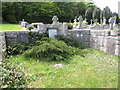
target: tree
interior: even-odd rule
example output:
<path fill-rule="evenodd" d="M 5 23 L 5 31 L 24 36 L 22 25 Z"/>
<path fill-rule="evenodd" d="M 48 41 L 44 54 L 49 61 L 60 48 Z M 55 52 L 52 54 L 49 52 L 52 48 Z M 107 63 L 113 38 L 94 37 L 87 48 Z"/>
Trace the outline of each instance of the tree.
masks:
<path fill-rule="evenodd" d="M 118 13 L 114 12 L 113 11 L 112 16 L 116 16 L 116 22 L 118 25 L 119 21 L 119 17 Z"/>
<path fill-rule="evenodd" d="M 108 24 L 110 22 L 108 22 L 110 17 L 112 17 L 112 13 L 109 7 L 107 5 L 103 10 L 103 15 L 106 19 Z"/>

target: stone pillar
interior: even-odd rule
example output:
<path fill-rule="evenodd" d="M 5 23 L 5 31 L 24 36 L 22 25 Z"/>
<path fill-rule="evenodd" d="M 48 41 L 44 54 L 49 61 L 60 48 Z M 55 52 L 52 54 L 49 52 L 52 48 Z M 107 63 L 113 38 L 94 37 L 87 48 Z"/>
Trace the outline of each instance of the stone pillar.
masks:
<path fill-rule="evenodd" d="M 0 61 L 5 57 L 5 53 L 6 45 L 5 36 L 5 32 L 2 32 L 1 30 L 0 35 Z"/>
<path fill-rule="evenodd" d="M 37 30 L 40 30 L 40 25 L 38 23 L 37 28 Z"/>
<path fill-rule="evenodd" d="M 66 35 L 67 35 L 68 30 L 68 26 L 64 21 L 63 26 L 63 34 Z"/>
<path fill-rule="evenodd" d="M 116 55 L 120 56 L 120 37 L 116 37 L 115 40 L 116 38 L 116 42 L 115 51 L 115 55 Z"/>

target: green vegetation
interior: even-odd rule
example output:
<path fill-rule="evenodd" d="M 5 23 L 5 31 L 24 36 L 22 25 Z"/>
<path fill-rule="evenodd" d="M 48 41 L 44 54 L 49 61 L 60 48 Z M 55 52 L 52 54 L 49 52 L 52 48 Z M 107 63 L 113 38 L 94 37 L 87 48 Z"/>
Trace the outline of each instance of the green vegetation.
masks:
<path fill-rule="evenodd" d="M 115 13 L 112 13 L 109 7 L 106 7 L 102 10 L 93 3 L 87 2 L 3 2 L 2 5 L 2 11 L 3 17 L 2 15 L 2 20 L 7 22 L 10 23 L 16 23 L 20 21 L 24 18 L 26 21 L 30 23 L 35 22 L 52 23 L 52 22 L 51 18 L 55 15 L 59 17 L 59 21 L 62 22 L 73 22 L 73 21 L 76 15 L 77 16 L 82 15 L 84 19 L 86 18 L 88 23 L 90 24 L 90 20 L 93 19 L 98 19 L 99 24 L 100 22 L 100 16 L 101 12 L 102 14 L 107 20 L 112 16 L 117 16 L 117 23 L 119 23 L 120 22 L 118 16 L 118 14 L 114 12 Z"/>
<path fill-rule="evenodd" d="M 17 63 L 18 62 L 7 63 L 9 62 L 5 61 L 2 63 L 2 66 L 0 70 L 0 74 L 2 82 L 2 86 L 0 83 L 0 87 L 5 88 L 19 88 L 17 87 L 22 88 L 28 87 L 27 86 L 27 85 L 32 79 L 33 81 L 32 77 L 26 76 L 26 74 L 24 72 L 22 65 Z"/>
<path fill-rule="evenodd" d="M 79 54 L 80 56 L 80 50 L 76 48 L 66 45 L 63 41 L 58 41 L 54 39 L 46 38 L 42 38 L 38 45 L 33 47 L 32 48 L 32 49 L 27 50 L 24 54 L 24 56 L 29 58 L 30 57 L 36 59 L 36 58 L 40 60 L 44 60 L 45 62 L 45 58 L 47 61 L 55 61 L 66 60 L 70 58 L 70 57 L 74 55 L 78 55 Z"/>
<path fill-rule="evenodd" d="M 58 34 L 57 39 L 63 41 L 69 46 L 70 46 L 81 49 L 88 48 L 84 46 L 83 46 L 81 42 L 78 42 L 78 40 L 70 36 L 67 36 L 59 35 Z"/>
<path fill-rule="evenodd" d="M 29 36 L 30 37 L 34 36 L 30 42 L 31 43 L 25 44 L 16 44 L 11 46 L 10 45 L 6 52 L 10 52 L 9 54 L 9 58 L 7 62 L 10 65 L 14 63 L 14 65 L 19 67 L 20 63 L 24 69 L 24 73 L 21 77 L 27 76 L 30 79 L 25 78 L 23 81 L 27 81 L 24 83 L 21 81 L 17 82 L 23 84 L 14 85 L 14 84 L 10 87 L 18 87 L 22 85 L 23 86 L 27 87 L 44 88 L 117 88 L 118 84 L 118 56 L 115 56 L 107 54 L 95 49 L 87 48 L 83 47 L 81 43 L 80 43 L 76 40 L 70 37 L 58 36 L 57 37 L 58 40 L 52 39 L 47 37 L 47 34 L 42 34 L 38 35 L 37 33 L 30 33 Z M 60 67 L 56 66 L 56 64 L 60 64 L 62 66 Z M 15 81 L 13 78 L 13 82 Z M 3 87 L 5 87 L 4 84 Z M 15 55 L 17 56 L 12 56 Z"/>
<path fill-rule="evenodd" d="M 20 25 L 16 24 L 0 24 L 0 26 L 2 29 L 0 30 L 5 31 L 13 31 L 16 30 L 14 31 L 19 30 L 23 30 L 23 29 Z"/>
<path fill-rule="evenodd" d="M 30 30 L 34 29 L 34 26 L 30 26 L 29 28 L 28 26 L 28 30 Z"/>
<path fill-rule="evenodd" d="M 104 53 L 97 50 L 92 49 L 88 48 L 90 49 L 83 49 L 82 51 L 87 53 L 84 53 L 85 57 L 82 57 L 78 55 L 72 56 L 71 59 L 66 60 L 68 61 L 52 61 L 50 62 L 46 61 L 42 61 L 38 59 L 38 61 L 35 60 L 31 58 L 26 58 L 23 56 L 22 55 L 14 57 L 11 57 L 9 61 L 11 62 L 15 62 L 24 63 L 23 65 L 25 68 L 24 72 L 30 76 L 33 76 L 35 79 L 35 81 L 33 81 L 30 83 L 29 83 L 28 87 L 43 88 L 117 88 L 118 83 L 118 64 L 117 57 L 107 54 Z M 61 68 L 57 67 L 54 67 L 55 64 L 62 64 L 62 66 Z"/>
<path fill-rule="evenodd" d="M 73 29 L 73 24 L 71 23 L 67 23 L 68 27 L 68 29 Z"/>

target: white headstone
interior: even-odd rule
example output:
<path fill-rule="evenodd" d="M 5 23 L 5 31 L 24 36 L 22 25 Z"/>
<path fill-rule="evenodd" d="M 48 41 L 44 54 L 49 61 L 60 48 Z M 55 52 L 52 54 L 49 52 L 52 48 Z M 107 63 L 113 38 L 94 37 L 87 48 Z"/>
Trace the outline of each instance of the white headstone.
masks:
<path fill-rule="evenodd" d="M 55 37 L 57 34 L 57 29 L 48 29 L 49 37 L 51 38 L 55 38 Z"/>

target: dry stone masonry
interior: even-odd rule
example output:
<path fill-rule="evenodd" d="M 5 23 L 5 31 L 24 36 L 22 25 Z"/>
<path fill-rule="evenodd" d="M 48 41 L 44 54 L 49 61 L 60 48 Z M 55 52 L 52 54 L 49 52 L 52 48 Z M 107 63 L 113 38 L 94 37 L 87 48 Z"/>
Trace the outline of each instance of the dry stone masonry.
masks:
<path fill-rule="evenodd" d="M 115 31 L 118 32 L 116 34 L 115 36 L 115 32 L 113 34 L 113 31 L 109 30 L 83 30 L 77 29 L 75 30 L 69 30 L 66 35 L 70 35 L 72 37 L 76 38 L 86 46 L 90 46 L 91 47 L 107 53 L 114 55 L 119 55 L 120 57 L 120 36 L 118 35 L 120 32 Z M 5 32 L 0 32 L 0 38 L 3 38 L 1 39 L 3 40 L 0 39 L 0 41 L 2 41 L 1 44 L 0 42 L 1 47 L 0 45 L 1 52 L 3 47 L 4 48 L 5 47 L 5 43 L 6 41 L 6 45 L 10 45 L 16 43 L 21 43 L 23 42 L 28 43 L 29 41 L 28 36 L 28 32 L 30 31 L 3 31 Z M 32 31 L 30 32 L 34 32 L 36 31 Z M 61 34 L 56 33 L 59 35 Z"/>
<path fill-rule="evenodd" d="M 5 36 L 5 32 L 1 32 L 0 30 L 0 62 L 5 55 L 6 43 Z"/>
<path fill-rule="evenodd" d="M 120 57 L 120 35 L 119 37 L 120 32 L 119 31 L 105 30 L 75 30 L 73 31 L 72 29 L 70 32 L 69 30 L 69 35 L 70 35 L 75 38 L 76 38 L 86 46 L 89 46 L 93 48 L 97 49 L 106 53 L 108 53 L 114 55 L 119 55 Z"/>
<path fill-rule="evenodd" d="M 78 19 L 79 23 L 77 27 L 76 25 L 77 17 L 75 17 L 74 24 L 74 26 L 72 30 L 68 30 L 68 26 L 65 22 L 63 23 L 59 23 L 57 15 L 52 18 L 53 23 L 51 24 L 35 23 L 29 24 L 23 20 L 23 21 L 20 22 L 20 25 L 24 27 L 30 27 L 36 25 L 37 27 L 38 28 L 34 28 L 29 31 L 30 30 L 20 31 L 1 31 L 0 34 L 0 57 L 1 59 L 4 55 L 4 51 L 6 47 L 6 45 L 8 46 L 13 44 L 16 43 L 29 43 L 29 39 L 28 34 L 29 32 L 33 32 L 42 33 L 47 32 L 50 38 L 55 38 L 56 35 L 70 35 L 70 36 L 75 38 L 83 44 L 83 45 L 91 47 L 97 49 L 106 53 L 113 54 L 111 55 L 116 55 L 120 56 L 120 29 L 119 29 L 117 24 L 116 23 L 116 19 L 115 17 L 111 17 L 109 21 L 110 23 L 110 25 L 108 25 L 106 24 L 106 20 L 107 19 L 103 18 L 103 22 L 101 19 L 101 26 L 97 24 L 97 20 L 94 20 L 94 25 L 92 22 L 93 20 L 91 19 L 91 25 L 83 26 L 82 22 L 86 22 L 86 20 L 83 21 L 82 15 L 81 17 L 80 15 Z M 110 30 L 114 28 L 117 27 L 117 30 Z M 109 28 L 107 27 L 111 28 L 109 30 L 105 30 L 105 28 Z M 103 25 L 104 24 L 106 25 Z"/>

